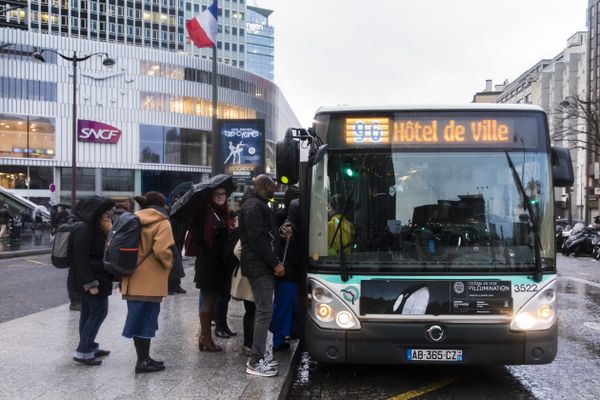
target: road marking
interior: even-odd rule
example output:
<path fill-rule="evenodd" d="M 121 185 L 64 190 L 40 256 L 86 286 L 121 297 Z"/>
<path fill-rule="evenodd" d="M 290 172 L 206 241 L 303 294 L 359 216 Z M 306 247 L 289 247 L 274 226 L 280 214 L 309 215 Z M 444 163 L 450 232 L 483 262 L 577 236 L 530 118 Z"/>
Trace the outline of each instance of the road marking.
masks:
<path fill-rule="evenodd" d="M 562 279 L 569 279 L 575 281 L 593 286 L 597 288 L 600 288 L 600 284 L 595 282 L 590 281 L 585 279 L 574 277 L 567 276 L 563 276 Z"/>
<path fill-rule="evenodd" d="M 582 272 L 578 272 L 579 275 L 586 276 L 590 276 L 590 274 L 588 273 Z"/>
<path fill-rule="evenodd" d="M 441 388 L 449 384 L 456 382 L 458 380 L 455 378 L 446 378 L 439 381 L 435 382 L 423 387 L 406 392 L 390 398 L 387 400 L 407 400 L 415 398 L 436 390 Z"/>
<path fill-rule="evenodd" d="M 26 261 L 40 265 L 44 265 L 42 266 L 48 265 L 46 264 L 35 260 L 29 259 L 23 259 Z"/>

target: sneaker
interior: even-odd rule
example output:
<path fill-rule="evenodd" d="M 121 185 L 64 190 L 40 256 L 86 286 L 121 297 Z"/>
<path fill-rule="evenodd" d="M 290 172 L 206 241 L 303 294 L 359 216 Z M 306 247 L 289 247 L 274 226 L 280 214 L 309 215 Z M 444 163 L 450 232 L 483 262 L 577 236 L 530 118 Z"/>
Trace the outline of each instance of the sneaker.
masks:
<path fill-rule="evenodd" d="M 257 363 L 253 364 L 249 362 L 247 364 L 246 373 L 252 375 L 260 376 L 265 377 L 273 377 L 278 374 L 278 370 L 275 368 L 269 366 L 267 362 L 263 358 L 257 362 Z"/>
<path fill-rule="evenodd" d="M 263 358 L 268 364 L 270 367 L 274 368 L 279 366 L 280 365 L 279 361 L 274 359 L 271 353 L 266 353 Z"/>

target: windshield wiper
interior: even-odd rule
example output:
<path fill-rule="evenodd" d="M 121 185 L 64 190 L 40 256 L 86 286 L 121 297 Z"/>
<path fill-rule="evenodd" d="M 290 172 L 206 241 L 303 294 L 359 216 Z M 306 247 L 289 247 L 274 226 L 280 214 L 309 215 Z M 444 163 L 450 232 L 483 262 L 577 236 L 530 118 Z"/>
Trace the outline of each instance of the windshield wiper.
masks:
<path fill-rule="evenodd" d="M 539 234 L 537 217 L 530 202 L 529 196 L 526 193 L 522 181 L 517 172 L 513 162 L 507 150 L 505 152 L 506 157 L 518 190 L 522 197 L 525 205 L 525 209 L 528 210 L 530 226 L 532 228 L 534 236 L 534 249 L 535 271 L 533 278 L 535 282 L 540 282 L 542 279 L 542 268 L 540 254 L 542 248 Z"/>
<path fill-rule="evenodd" d="M 353 184 L 350 192 L 346 198 L 344 202 L 344 206 L 335 230 L 331 241 L 328 247 L 332 247 L 338 233 L 340 237 L 339 254 L 339 261 L 341 269 L 341 278 L 343 282 L 348 281 L 350 277 L 347 264 L 345 260 L 345 247 L 343 243 L 343 231 L 342 227 L 343 221 L 346 215 L 350 201 L 353 198 L 355 190 L 359 181 L 360 175 L 364 168 L 365 163 L 368 157 L 368 154 L 365 154 L 364 158 L 358 171 L 357 172 L 357 179 Z"/>

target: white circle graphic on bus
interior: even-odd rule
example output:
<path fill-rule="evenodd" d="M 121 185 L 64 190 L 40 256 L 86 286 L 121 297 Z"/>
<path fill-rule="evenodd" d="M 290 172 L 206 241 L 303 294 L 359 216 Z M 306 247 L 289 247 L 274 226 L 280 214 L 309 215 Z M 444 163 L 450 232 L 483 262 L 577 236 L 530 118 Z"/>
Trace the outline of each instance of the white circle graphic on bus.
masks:
<path fill-rule="evenodd" d="M 460 294 L 462 294 L 464 291 L 464 284 L 461 282 L 455 282 L 454 285 L 454 289 L 455 293 Z"/>

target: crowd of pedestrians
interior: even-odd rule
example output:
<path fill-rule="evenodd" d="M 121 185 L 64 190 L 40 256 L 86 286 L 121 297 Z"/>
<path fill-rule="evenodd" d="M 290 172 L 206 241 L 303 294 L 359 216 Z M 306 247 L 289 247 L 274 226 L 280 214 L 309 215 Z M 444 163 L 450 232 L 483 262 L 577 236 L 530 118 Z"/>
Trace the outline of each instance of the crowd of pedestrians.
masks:
<path fill-rule="evenodd" d="M 107 238 L 120 214 L 134 211 L 134 204 L 118 205 L 108 198 L 97 196 L 81 200 L 68 218 L 63 215 L 60 222 L 73 224 L 72 251 L 68 282 L 72 310 L 80 309 L 79 342 L 73 356 L 75 362 L 88 366 L 100 365 L 110 351 L 100 346 L 96 338 L 108 311 L 108 297 L 117 281 L 123 300 L 127 301 L 127 315 L 122 335 L 132 340 L 136 352 L 135 373 L 159 372 L 165 369 L 165 362 L 150 357 L 150 345 L 157 332 L 161 301 L 169 294 L 186 293 L 180 286 L 184 275 L 182 255 L 195 257 L 194 282 L 199 291 L 198 304 L 199 325 L 198 350 L 204 352 L 222 352 L 223 348 L 215 343 L 212 333 L 223 340 L 237 335 L 228 324 L 227 317 L 232 288 L 232 275 L 239 270 L 249 285 L 248 294 L 235 298 L 244 301 L 243 334 L 242 352 L 249 357 L 245 367 L 248 374 L 268 377 L 278 375 L 278 363 L 272 354 L 290 347 L 285 339 L 297 333 L 299 265 L 299 222 L 298 189 L 290 188 L 286 193 L 283 207 L 274 213 L 267 202 L 274 196 L 275 184 L 268 175 L 259 175 L 243 196 L 240 209 L 235 213 L 228 208 L 228 188 L 222 185 L 209 189 L 206 198 L 194 212 L 185 237 L 177 245 L 166 199 L 160 192 L 149 192 L 136 197 L 140 230 L 136 267 L 131 275 L 114 276 L 104 268 L 103 257 Z M 273 348 L 267 349 L 268 331 L 273 333 Z"/>

